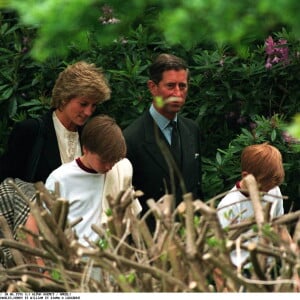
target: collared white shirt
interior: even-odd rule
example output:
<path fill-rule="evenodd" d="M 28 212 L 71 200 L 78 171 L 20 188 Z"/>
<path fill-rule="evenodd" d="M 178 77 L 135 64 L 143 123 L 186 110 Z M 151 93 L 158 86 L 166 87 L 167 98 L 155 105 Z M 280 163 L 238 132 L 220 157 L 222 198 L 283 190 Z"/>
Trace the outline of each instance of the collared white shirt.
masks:
<path fill-rule="evenodd" d="M 169 126 L 170 120 L 166 118 L 162 115 L 154 108 L 153 104 L 151 104 L 149 111 L 154 120 L 166 138 L 169 144 L 171 144 L 171 140 L 172 128 L 173 127 Z M 176 121 L 177 123 L 177 113 L 173 121 Z"/>
<path fill-rule="evenodd" d="M 76 158 L 77 157 L 82 155 L 81 147 L 79 139 L 79 135 L 77 131 L 75 132 L 67 130 L 60 121 L 57 117 L 55 112 L 53 112 L 52 117 L 56 134 L 57 138 L 60 155 L 62 163 L 65 163 L 70 162 Z"/>

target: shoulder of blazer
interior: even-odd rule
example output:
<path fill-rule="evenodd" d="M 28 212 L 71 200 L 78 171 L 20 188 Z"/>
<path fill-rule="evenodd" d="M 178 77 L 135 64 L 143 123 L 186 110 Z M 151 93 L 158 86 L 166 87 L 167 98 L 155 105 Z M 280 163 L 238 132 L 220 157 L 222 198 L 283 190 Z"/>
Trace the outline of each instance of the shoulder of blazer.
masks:
<path fill-rule="evenodd" d="M 200 128 L 198 124 L 193 120 L 188 118 L 183 117 L 179 117 L 179 127 L 181 131 L 182 129 L 186 132 L 184 133 L 190 133 L 190 134 L 194 133 L 195 134 L 199 134 L 200 136 Z"/>
<path fill-rule="evenodd" d="M 32 118 L 31 118 L 20 122 L 15 123 L 15 124 L 12 131 L 12 135 L 16 135 L 16 136 L 20 135 L 20 136 L 24 135 L 28 138 L 32 138 L 34 139 L 38 131 L 39 127 L 39 123 L 35 121 L 37 120 Z"/>
<path fill-rule="evenodd" d="M 196 121 L 193 120 L 189 118 L 184 117 L 179 115 L 178 118 L 179 118 L 179 122 L 181 122 L 189 126 L 196 127 L 194 128 L 199 128 L 199 126 Z"/>
<path fill-rule="evenodd" d="M 60 158 L 58 142 L 56 134 L 52 117 L 53 109 L 52 109 L 42 116 L 42 120 L 44 124 L 44 147 L 43 149 L 45 157 L 47 157 L 48 163 L 54 168 L 58 167 L 61 163 L 61 159 Z"/>
<path fill-rule="evenodd" d="M 107 173 L 107 175 L 112 176 L 117 176 L 119 180 L 123 179 L 123 178 L 127 177 L 131 178 L 133 173 L 133 168 L 131 163 L 127 158 L 123 158 L 115 164 L 111 170 Z"/>
<path fill-rule="evenodd" d="M 147 131 L 151 125 L 152 123 L 153 125 L 153 120 L 149 112 L 150 111 L 146 111 L 136 119 L 128 126 L 123 130 L 123 133 L 126 140 L 131 139 L 135 139 L 137 135 L 138 136 L 140 137 L 146 129 Z"/>
<path fill-rule="evenodd" d="M 50 109 L 49 111 L 44 114 L 41 118 L 43 122 L 45 129 L 46 133 L 47 133 L 50 131 L 48 130 L 53 131 L 55 132 L 54 125 L 53 121 L 52 116 L 54 109 Z"/>

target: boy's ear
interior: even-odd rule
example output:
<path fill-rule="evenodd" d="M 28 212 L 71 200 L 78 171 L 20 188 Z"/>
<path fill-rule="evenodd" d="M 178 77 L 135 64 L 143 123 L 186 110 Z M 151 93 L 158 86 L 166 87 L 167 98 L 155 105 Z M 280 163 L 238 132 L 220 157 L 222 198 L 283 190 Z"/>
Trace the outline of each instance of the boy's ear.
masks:
<path fill-rule="evenodd" d="M 83 154 L 85 154 L 89 151 L 88 150 L 83 144 L 82 149 Z"/>
<path fill-rule="evenodd" d="M 247 171 L 242 171 L 241 176 L 242 174 L 242 178 L 243 178 L 249 174 Z"/>

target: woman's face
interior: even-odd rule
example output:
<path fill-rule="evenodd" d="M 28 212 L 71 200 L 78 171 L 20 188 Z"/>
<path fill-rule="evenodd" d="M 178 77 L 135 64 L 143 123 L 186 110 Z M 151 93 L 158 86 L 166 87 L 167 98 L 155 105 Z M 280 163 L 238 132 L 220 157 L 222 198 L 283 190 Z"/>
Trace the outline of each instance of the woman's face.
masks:
<path fill-rule="evenodd" d="M 72 130 L 76 130 L 78 126 L 83 126 L 91 115 L 94 113 L 97 105 L 96 101 L 91 99 L 83 98 L 75 98 L 70 100 L 67 104 L 60 108 L 58 113 L 58 117 L 62 123 L 67 129 Z"/>

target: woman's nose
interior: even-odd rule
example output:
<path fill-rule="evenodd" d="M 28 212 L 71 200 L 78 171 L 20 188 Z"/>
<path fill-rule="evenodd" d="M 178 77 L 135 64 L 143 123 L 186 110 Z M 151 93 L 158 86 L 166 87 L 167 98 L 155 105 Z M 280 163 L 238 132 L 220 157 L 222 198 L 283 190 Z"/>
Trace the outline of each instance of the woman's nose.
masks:
<path fill-rule="evenodd" d="M 84 111 L 85 115 L 87 116 L 91 116 L 92 115 L 94 111 L 94 107 L 93 106 L 89 106 L 85 108 Z"/>

